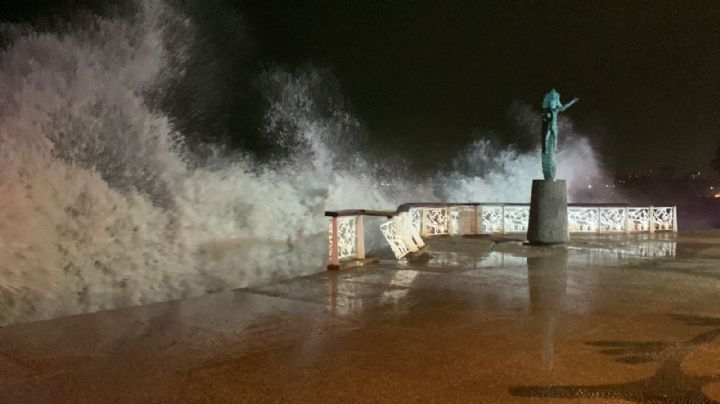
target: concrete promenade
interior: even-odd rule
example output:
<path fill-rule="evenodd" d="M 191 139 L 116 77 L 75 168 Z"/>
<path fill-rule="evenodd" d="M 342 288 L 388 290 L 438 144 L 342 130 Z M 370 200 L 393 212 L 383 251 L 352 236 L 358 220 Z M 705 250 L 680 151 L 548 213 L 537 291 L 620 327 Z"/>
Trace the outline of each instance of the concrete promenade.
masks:
<path fill-rule="evenodd" d="M 404 263 L 387 258 L 376 265 L 339 272 L 325 272 L 259 287 L 209 295 L 198 298 L 9 326 L 0 329 L 0 403 L 142 403 L 351 402 L 567 402 L 600 403 L 643 402 L 702 403 L 720 399 L 720 230 L 694 233 L 574 236 L 565 246 L 531 247 L 509 238 L 432 238 L 423 253 Z"/>

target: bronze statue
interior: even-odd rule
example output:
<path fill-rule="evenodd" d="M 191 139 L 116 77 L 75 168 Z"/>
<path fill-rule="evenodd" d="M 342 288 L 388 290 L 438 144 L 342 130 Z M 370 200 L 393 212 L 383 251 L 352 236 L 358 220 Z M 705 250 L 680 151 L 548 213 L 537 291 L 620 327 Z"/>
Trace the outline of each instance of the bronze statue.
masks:
<path fill-rule="evenodd" d="M 564 105 L 560 101 L 560 95 L 557 91 L 553 89 L 545 95 L 543 102 L 542 129 L 542 167 L 544 178 L 546 181 L 554 180 L 556 171 L 555 154 L 557 150 L 558 132 L 557 119 L 558 113 L 564 111 L 580 99 L 576 98 Z"/>

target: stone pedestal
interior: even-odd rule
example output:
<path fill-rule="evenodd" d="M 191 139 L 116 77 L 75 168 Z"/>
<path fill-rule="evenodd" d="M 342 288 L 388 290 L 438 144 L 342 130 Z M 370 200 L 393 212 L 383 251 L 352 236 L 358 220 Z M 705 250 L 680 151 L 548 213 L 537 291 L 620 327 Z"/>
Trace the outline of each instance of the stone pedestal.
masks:
<path fill-rule="evenodd" d="M 533 180 L 527 238 L 530 244 L 556 244 L 568 241 L 567 205 L 567 197 L 566 184 L 564 180 L 547 181 L 545 180 Z"/>

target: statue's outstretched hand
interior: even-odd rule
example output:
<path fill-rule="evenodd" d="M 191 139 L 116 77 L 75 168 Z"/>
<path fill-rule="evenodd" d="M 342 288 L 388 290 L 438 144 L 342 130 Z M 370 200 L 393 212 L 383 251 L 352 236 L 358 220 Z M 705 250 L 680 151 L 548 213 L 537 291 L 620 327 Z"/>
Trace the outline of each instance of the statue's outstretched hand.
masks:
<path fill-rule="evenodd" d="M 574 104 L 578 101 L 579 101 L 579 98 L 574 98 L 574 99 L 562 106 L 560 109 L 561 112 L 564 111 Z"/>

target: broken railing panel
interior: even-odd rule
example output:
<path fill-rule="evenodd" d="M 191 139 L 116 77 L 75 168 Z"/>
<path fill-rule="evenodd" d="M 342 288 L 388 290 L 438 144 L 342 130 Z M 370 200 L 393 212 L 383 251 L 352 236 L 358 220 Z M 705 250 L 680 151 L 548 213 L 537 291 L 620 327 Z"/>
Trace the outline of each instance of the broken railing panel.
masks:
<path fill-rule="evenodd" d="M 425 244 L 416 227 L 413 223 L 413 216 L 408 212 L 401 212 L 389 221 L 380 225 L 381 231 L 388 242 L 396 258 L 401 258 L 411 252 L 415 252 L 422 248 Z"/>
<path fill-rule="evenodd" d="M 403 257 L 408 254 L 410 250 L 407 246 L 400 233 L 400 229 L 393 220 L 387 222 L 380 225 L 380 228 L 382 233 L 386 239 L 394 254 L 398 259 Z"/>
<path fill-rule="evenodd" d="M 421 234 L 422 232 L 423 214 L 424 216 L 423 208 L 411 208 L 408 212 L 410 216 L 411 224 L 413 227 L 413 231 L 418 234 Z"/>

